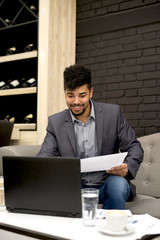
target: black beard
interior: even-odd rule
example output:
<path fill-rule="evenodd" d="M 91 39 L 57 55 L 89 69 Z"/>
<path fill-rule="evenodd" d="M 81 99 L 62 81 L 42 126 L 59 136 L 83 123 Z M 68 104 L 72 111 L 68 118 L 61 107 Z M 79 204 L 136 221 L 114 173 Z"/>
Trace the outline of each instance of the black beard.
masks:
<path fill-rule="evenodd" d="M 85 110 L 84 108 L 83 111 L 80 113 L 75 114 L 73 111 L 72 113 L 76 118 L 76 116 L 80 116 L 84 114 Z M 71 109 L 71 111 L 72 111 L 72 110 Z"/>
<path fill-rule="evenodd" d="M 77 113 L 77 114 L 72 111 L 72 108 L 71 110 L 72 114 L 76 117 L 76 116 L 80 116 L 83 115 L 86 109 L 85 107 L 81 113 Z M 77 104 L 72 104 L 71 107 L 75 106 L 73 107 L 80 106 L 85 106 L 82 104 L 83 105 Z"/>

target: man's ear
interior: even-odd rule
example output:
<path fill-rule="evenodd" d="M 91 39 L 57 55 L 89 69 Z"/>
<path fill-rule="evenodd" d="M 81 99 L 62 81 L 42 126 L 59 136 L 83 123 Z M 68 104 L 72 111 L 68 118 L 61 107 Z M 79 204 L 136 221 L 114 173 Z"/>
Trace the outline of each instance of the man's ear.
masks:
<path fill-rule="evenodd" d="M 92 98 L 93 94 L 93 87 L 91 87 L 90 94 L 90 98 Z"/>

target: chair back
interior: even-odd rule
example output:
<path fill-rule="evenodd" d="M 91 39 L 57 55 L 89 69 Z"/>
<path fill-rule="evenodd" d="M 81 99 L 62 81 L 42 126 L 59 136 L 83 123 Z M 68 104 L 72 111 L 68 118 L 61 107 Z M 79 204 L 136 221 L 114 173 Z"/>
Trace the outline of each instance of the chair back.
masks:
<path fill-rule="evenodd" d="M 0 147 L 4 146 L 8 146 L 10 142 L 12 132 L 14 124 L 15 123 L 10 122 L 6 120 L 0 120 Z"/>
<path fill-rule="evenodd" d="M 136 185 L 137 193 L 137 194 L 146 195 L 154 197 L 160 198 L 160 133 L 157 133 L 153 134 L 141 137 L 138 139 L 141 143 L 142 147 L 144 151 L 144 159 L 137 174 L 136 179 L 136 180 L 131 181 Z"/>

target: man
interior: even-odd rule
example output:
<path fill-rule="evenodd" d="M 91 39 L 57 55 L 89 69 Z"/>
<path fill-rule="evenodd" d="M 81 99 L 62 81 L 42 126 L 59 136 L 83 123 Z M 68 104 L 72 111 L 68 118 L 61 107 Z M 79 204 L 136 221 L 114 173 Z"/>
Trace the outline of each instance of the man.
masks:
<path fill-rule="evenodd" d="M 91 74 L 90 70 L 83 66 L 78 65 L 74 65 L 65 69 L 64 74 L 64 85 L 65 97 L 68 109 L 53 115 L 49 117 L 47 130 L 47 134 L 45 138 L 38 156 L 46 156 L 50 157 L 54 156 L 69 157 L 76 157 L 83 158 L 118 153 L 119 151 L 128 153 L 122 165 L 115 167 L 108 171 L 105 171 L 82 173 L 81 177 L 82 187 L 92 187 L 99 188 L 99 203 L 102 203 L 104 209 L 124 209 L 126 200 L 133 200 L 136 194 L 135 186 L 129 182 L 135 177 L 140 165 L 143 160 L 143 151 L 140 144 L 136 138 L 134 132 L 128 124 L 120 111 L 120 107 L 116 105 L 97 102 L 91 100 L 93 93 L 93 89 L 91 85 Z"/>

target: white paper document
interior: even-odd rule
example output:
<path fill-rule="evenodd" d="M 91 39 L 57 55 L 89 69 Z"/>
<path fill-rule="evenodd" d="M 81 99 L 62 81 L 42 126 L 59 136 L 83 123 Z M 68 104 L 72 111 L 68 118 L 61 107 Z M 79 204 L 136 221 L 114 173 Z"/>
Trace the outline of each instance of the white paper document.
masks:
<path fill-rule="evenodd" d="M 110 170 L 112 167 L 119 166 L 123 163 L 124 160 L 127 155 L 127 152 L 123 152 L 125 153 L 120 153 L 107 155 L 94 157 L 81 159 L 81 172 L 92 172 L 97 171 Z"/>

